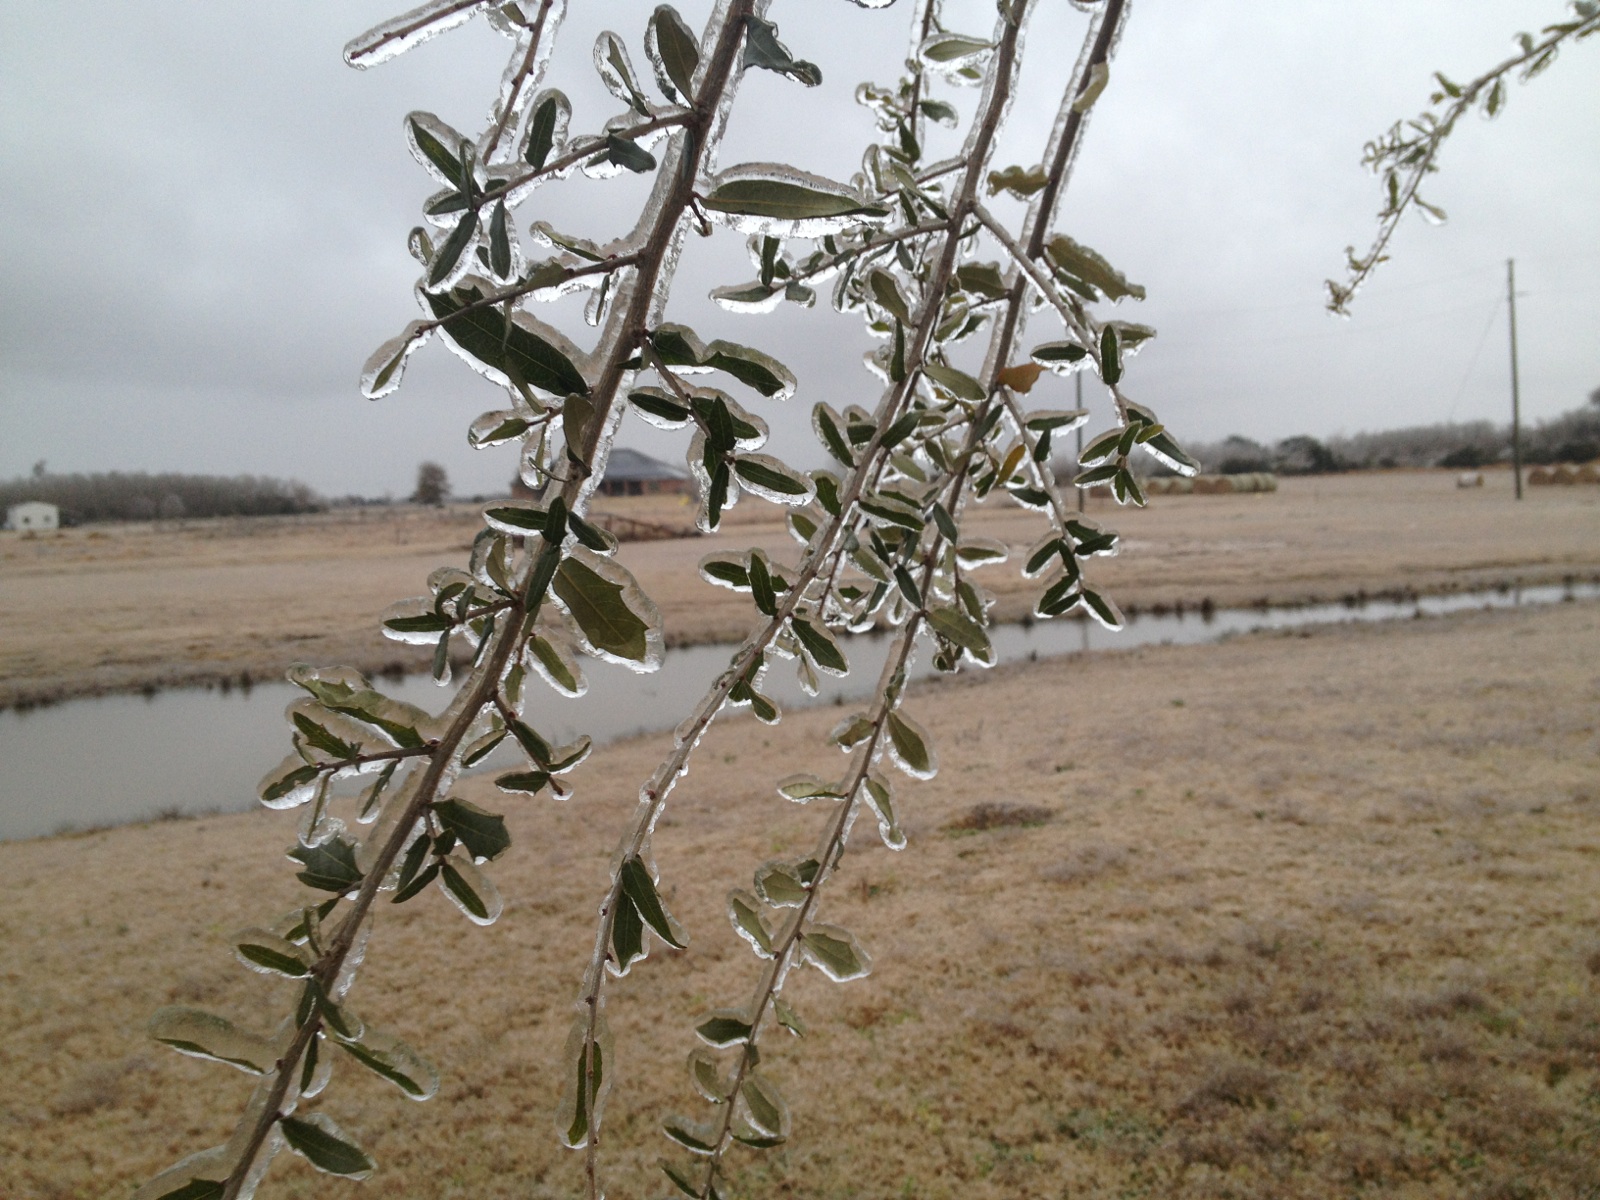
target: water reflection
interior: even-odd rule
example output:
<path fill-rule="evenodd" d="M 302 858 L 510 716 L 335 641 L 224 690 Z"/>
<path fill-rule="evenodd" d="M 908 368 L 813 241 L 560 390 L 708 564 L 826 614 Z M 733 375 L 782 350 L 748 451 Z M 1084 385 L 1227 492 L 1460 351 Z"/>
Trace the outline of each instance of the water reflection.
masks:
<path fill-rule="evenodd" d="M 302 693 L 285 683 L 257 683 L 253 687 L 176 690 L 152 694 L 90 698 L 27 712 L 0 712 L 0 841 L 154 817 L 252 808 L 257 780 L 288 748 L 282 709 Z M 1000 662 L 1040 659 L 1092 650 L 1213 641 L 1244 632 L 1351 620 L 1377 621 L 1474 609 L 1600 598 L 1600 583 L 1573 583 L 1403 599 L 1352 598 L 1338 604 L 1282 609 L 1178 609 L 1138 613 L 1119 634 L 1091 622 L 1063 620 L 1001 626 L 992 634 Z M 574 701 L 548 696 L 535 723 L 548 737 L 563 743 L 586 731 L 599 742 L 672 727 L 726 665 L 734 647 L 718 645 L 670 650 L 659 673 L 641 677 L 619 668 L 590 664 L 588 694 Z M 806 697 L 781 661 L 768 672 L 767 691 L 786 708 L 859 699 L 873 687 L 890 643 L 888 636 L 858 637 L 847 644 L 853 672 L 844 680 L 823 676 L 820 696 Z M 445 693 L 424 676 L 382 682 L 385 692 L 434 711 L 443 709 Z M 928 655 L 921 655 L 914 674 L 929 674 Z"/>

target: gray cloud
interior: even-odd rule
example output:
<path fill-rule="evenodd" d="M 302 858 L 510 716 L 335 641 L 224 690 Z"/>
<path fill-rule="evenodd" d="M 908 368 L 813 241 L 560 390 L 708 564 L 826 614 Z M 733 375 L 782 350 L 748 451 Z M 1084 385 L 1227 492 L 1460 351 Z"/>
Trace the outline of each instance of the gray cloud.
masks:
<path fill-rule="evenodd" d="M 290 6 L 154 1 L 145 4 L 11 5 L 0 11 L 0 194 L 7 287 L 0 297 L 0 476 L 21 472 L 42 456 L 57 469 L 245 470 L 299 477 L 331 493 L 404 491 L 420 457 L 444 460 L 463 492 L 503 485 L 511 458 L 468 451 L 463 426 L 497 396 L 437 344 L 424 351 L 399 395 L 372 406 L 353 384 L 365 355 L 416 313 L 404 238 L 431 186 L 406 153 L 399 130 L 406 110 L 425 107 L 462 128 L 476 128 L 496 87 L 504 42 L 477 23 L 373 71 L 352 72 L 338 60 L 344 39 L 394 10 L 390 3 Z M 1222 1 L 1136 7 L 1059 221 L 1149 288 L 1151 300 L 1129 316 L 1156 324 L 1162 335 L 1133 365 L 1128 384 L 1181 432 L 1207 439 L 1238 431 L 1263 438 L 1501 415 L 1504 405 L 1503 259 L 1518 257 L 1526 408 L 1534 418 L 1575 406 L 1600 380 L 1596 327 L 1600 158 L 1592 153 L 1600 92 L 1595 43 L 1576 47 L 1547 76 L 1514 91 L 1499 122 L 1467 121 L 1449 147 L 1432 197 L 1452 212 L 1443 229 L 1409 224 L 1349 323 L 1322 314 L 1319 288 L 1349 242 L 1370 237 L 1377 185 L 1356 166 L 1362 141 L 1423 106 L 1433 68 L 1465 76 L 1504 55 L 1511 32 L 1559 17 L 1557 4 L 1467 5 L 1436 0 L 1268 5 Z M 776 0 L 771 10 L 793 50 L 822 64 L 827 82 L 812 92 L 760 72 L 745 83 L 723 162 L 783 155 L 840 178 L 855 170 L 871 124 L 851 96 L 860 78 L 892 79 L 904 54 L 905 5 L 870 13 L 839 0 Z M 792 363 L 803 391 L 772 423 L 810 461 L 807 415 L 813 399 L 871 402 L 875 387 L 858 362 L 867 343 L 856 322 L 822 310 L 753 318 L 723 313 L 702 300 L 707 288 L 749 274 L 740 238 L 690 239 L 672 312 L 707 333 L 759 344 Z M 1034 162 L 1083 18 L 1062 0 L 1042 0 L 1029 43 L 1032 58 L 1002 160 Z M 595 83 L 586 52 L 603 20 L 636 46 L 651 4 L 572 5 L 556 79 L 574 97 L 576 128 L 593 127 L 617 108 Z M 644 185 L 629 180 L 552 186 L 522 210 L 578 232 L 610 236 L 629 226 Z M 949 3 L 951 24 L 983 30 L 993 4 Z M 624 439 L 658 453 L 679 453 L 672 441 L 626 425 Z M 710 8 L 701 0 L 679 6 L 693 23 Z M 565 305 L 563 327 L 584 332 Z"/>

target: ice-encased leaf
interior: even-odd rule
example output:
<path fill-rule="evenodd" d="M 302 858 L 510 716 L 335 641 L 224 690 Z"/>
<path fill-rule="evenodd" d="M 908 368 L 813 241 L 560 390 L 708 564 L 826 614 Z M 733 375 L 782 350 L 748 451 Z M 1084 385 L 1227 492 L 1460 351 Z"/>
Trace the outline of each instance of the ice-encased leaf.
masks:
<path fill-rule="evenodd" d="M 1142 286 L 1131 283 L 1097 252 L 1065 235 L 1057 234 L 1046 244 L 1045 253 L 1054 267 L 1071 281 L 1088 288 L 1087 299 L 1094 300 L 1101 296 L 1113 302 L 1129 297 L 1140 300 L 1145 299 L 1146 291 Z"/>
<path fill-rule="evenodd" d="M 772 958 L 772 935 L 766 924 L 759 901 L 746 891 L 736 889 L 729 894 L 729 917 L 737 934 L 750 944 L 760 957 Z"/>
<path fill-rule="evenodd" d="M 829 674 L 842 677 L 848 673 L 848 663 L 833 632 L 819 621 L 798 615 L 791 618 L 790 626 L 810 660 L 821 670 Z"/>
<path fill-rule="evenodd" d="M 792 372 L 776 359 L 758 350 L 721 340 L 714 340 L 705 349 L 702 364 L 731 375 L 769 399 L 786 400 L 794 393 L 796 380 Z"/>
<path fill-rule="evenodd" d="M 763 454 L 749 454 L 738 457 L 734 463 L 734 473 L 743 488 L 770 502 L 790 506 L 805 505 L 814 497 L 814 486 L 809 477 L 789 467 L 774 456 Z"/>
<path fill-rule="evenodd" d="M 310 967 L 298 945 L 265 929 L 251 928 L 236 934 L 234 938 L 236 955 L 242 963 L 255 972 L 300 979 L 309 973 Z"/>
<path fill-rule="evenodd" d="M 729 168 L 718 175 L 703 205 L 713 218 L 742 232 L 783 236 L 816 237 L 839 233 L 853 226 L 882 222 L 889 214 L 889 209 L 871 202 L 845 185 L 780 164 L 750 163 Z"/>
<path fill-rule="evenodd" d="M 498 306 L 490 305 L 468 309 L 468 305 L 481 301 L 489 289 L 468 279 L 447 293 L 424 292 L 424 298 L 451 342 L 478 368 L 506 386 L 515 379 L 555 395 L 588 394 L 590 387 L 573 361 L 562 336 L 520 311 L 508 322 Z"/>
<path fill-rule="evenodd" d="M 148 1031 L 152 1038 L 186 1055 L 224 1063 L 251 1074 L 260 1075 L 269 1070 L 277 1057 L 277 1052 L 268 1039 L 241 1029 L 225 1018 L 196 1009 L 179 1006 L 167 1006 L 157 1010 L 149 1022 Z"/>
<path fill-rule="evenodd" d="M 993 665 L 996 656 L 988 633 L 984 628 L 955 606 L 942 606 L 931 610 L 928 614 L 928 622 L 940 636 L 961 648 L 976 662 L 986 666 Z"/>
<path fill-rule="evenodd" d="M 562 1096 L 557 1111 L 557 1127 L 564 1145 L 577 1150 L 588 1144 L 591 1129 L 598 1130 L 605 1100 L 611 1085 L 612 1035 L 602 1013 L 594 1014 L 595 1034 L 592 1042 L 589 1037 L 589 1015 L 580 1012 L 571 1027 L 562 1056 L 564 1082 Z"/>
<path fill-rule="evenodd" d="M 565 94 L 556 89 L 547 89 L 536 97 L 532 106 L 532 115 L 529 120 L 527 140 L 522 153 L 523 161 L 536 170 L 543 169 L 553 150 L 564 145 L 571 114 L 571 105 Z"/>
<path fill-rule="evenodd" d="M 487 926 L 497 920 L 503 909 L 503 901 L 492 880 L 473 863 L 470 858 L 453 854 L 440 862 L 441 871 L 438 880 L 440 889 L 461 912 L 475 924 Z"/>
<path fill-rule="evenodd" d="M 836 926 L 819 924 L 806 929 L 801 936 L 806 958 L 836 982 L 846 982 L 866 976 L 871 970 L 871 959 L 860 946 L 854 934 Z"/>
<path fill-rule="evenodd" d="M 756 894 L 765 902 L 775 907 L 797 907 L 806 901 L 807 888 L 794 864 L 780 861 L 764 863 L 755 873 L 754 880 Z"/>
<path fill-rule="evenodd" d="M 511 840 L 503 815 L 490 813 L 456 796 L 433 805 L 433 811 L 444 831 L 453 834 L 477 862 L 492 860 L 510 846 Z"/>
<path fill-rule="evenodd" d="M 691 105 L 694 99 L 693 79 L 700 57 L 698 41 L 677 10 L 664 4 L 657 7 L 649 21 L 645 37 L 645 51 L 663 91 L 670 98 Z"/>
<path fill-rule="evenodd" d="M 913 323 L 908 302 L 901 292 L 896 278 L 888 271 L 875 267 L 868 272 L 867 283 L 873 298 L 879 306 L 904 325 L 909 325 Z"/>
<path fill-rule="evenodd" d="M 231 1142 L 191 1154 L 157 1174 L 133 1193 L 132 1200 L 220 1200 L 224 1192 L 225 1182 L 237 1161 L 238 1154 Z"/>
<path fill-rule="evenodd" d="M 326 1113 L 318 1112 L 303 1118 L 285 1116 L 279 1119 L 279 1127 L 290 1148 L 307 1159 L 317 1169 L 325 1173 L 360 1180 L 368 1178 L 375 1169 L 375 1163 Z"/>
<path fill-rule="evenodd" d="M 348 668 L 316 668 L 297 662 L 286 672 L 289 681 L 305 690 L 327 709 L 353 718 L 382 732 L 394 745 L 407 748 L 419 748 L 425 744 L 424 731 L 431 731 L 434 721 L 427 713 L 413 705 L 387 697 L 372 689 L 365 677 Z"/>
<path fill-rule="evenodd" d="M 413 157 L 437 179 L 458 193 L 466 191 L 471 181 L 462 173 L 462 157 L 460 148 L 466 140 L 460 133 L 431 113 L 413 112 L 406 118 L 406 132 Z"/>
<path fill-rule="evenodd" d="M 775 1085 L 758 1071 L 752 1070 L 746 1074 L 740 1093 L 744 1115 L 755 1128 L 769 1137 L 784 1139 L 788 1138 L 790 1117 L 788 1105 Z"/>
<path fill-rule="evenodd" d="M 752 15 L 746 18 L 745 67 L 755 66 L 782 74 L 809 87 L 815 87 L 822 82 L 822 72 L 816 64 L 794 58 L 778 38 L 776 25 L 760 17 Z"/>
<path fill-rule="evenodd" d="M 1070 374 L 1086 366 L 1089 361 L 1088 351 L 1076 342 L 1068 341 L 1058 341 L 1037 345 L 1030 353 L 1030 358 L 1055 373 L 1063 375 Z"/>
<path fill-rule="evenodd" d="M 648 927 L 672 947 L 682 949 L 687 945 L 687 938 L 662 904 L 650 871 L 641 859 L 635 856 L 627 859 L 622 863 L 620 879 L 623 893 L 633 904 Z"/>
<path fill-rule="evenodd" d="M 297 752 L 289 755 L 265 775 L 258 786 L 258 795 L 263 805 L 275 809 L 286 809 L 309 802 L 316 793 L 320 770 L 316 764 L 308 762 Z"/>
<path fill-rule="evenodd" d="M 668 1137 L 693 1153 L 699 1155 L 709 1155 L 715 1150 L 718 1140 L 718 1133 L 708 1123 L 694 1122 L 682 1117 L 674 1117 L 667 1120 L 663 1126 L 663 1131 Z"/>
<path fill-rule="evenodd" d="M 647 118 L 651 115 L 650 106 L 642 94 L 636 81 L 636 76 L 626 49 L 619 38 L 613 33 L 607 31 L 601 33 L 597 39 L 593 54 L 595 66 L 604 86 L 617 98 L 632 108 L 641 116 Z"/>
<path fill-rule="evenodd" d="M 583 696 L 587 691 L 588 683 L 566 633 L 541 625 L 530 638 L 523 658 L 534 671 L 561 694 L 571 697 Z"/>
<path fill-rule="evenodd" d="M 574 621 L 587 652 L 606 660 L 622 663 L 638 670 L 653 670 L 659 667 L 662 653 L 662 629 L 659 611 L 638 585 L 632 574 L 619 564 L 578 546 L 563 560 L 552 582 L 552 591 Z"/>
<path fill-rule="evenodd" d="M 980 401 L 986 398 L 987 392 L 981 383 L 970 375 L 958 369 L 933 361 L 922 364 L 922 371 L 925 376 L 958 398 L 973 401 Z"/>
<path fill-rule="evenodd" d="M 989 195 L 994 196 L 1003 190 L 1019 199 L 1027 199 L 1045 187 L 1048 178 L 1042 166 L 1027 168 L 1014 165 L 989 174 L 987 184 Z"/>
<path fill-rule="evenodd" d="M 836 799 L 844 799 L 845 795 L 833 784 L 829 784 L 813 774 L 801 773 L 788 776 L 778 781 L 776 785 L 779 794 L 792 801 L 803 803 L 815 798 Z"/>
<path fill-rule="evenodd" d="M 431 330 L 424 321 L 412 321 L 400 335 L 387 341 L 370 356 L 363 368 L 360 381 L 361 393 L 369 399 L 376 399 L 394 392 L 400 386 L 404 369 L 409 357 L 430 338 Z"/>
<path fill-rule="evenodd" d="M 297 845 L 289 851 L 288 856 L 302 864 L 304 869 L 297 873 L 297 878 L 309 887 L 344 895 L 360 885 L 364 875 L 357 865 L 355 845 L 343 837 L 335 837 L 316 846 Z"/>
<path fill-rule="evenodd" d="M 717 1060 L 708 1050 L 697 1047 L 689 1054 L 688 1063 L 691 1082 L 704 1099 L 715 1104 L 725 1103 L 728 1097 L 728 1086 L 723 1077 Z"/>
<path fill-rule="evenodd" d="M 508 500 L 484 509 L 485 522 L 493 529 L 512 536 L 525 536 L 530 533 L 544 533 L 547 525 L 547 511 L 545 506 L 529 500 Z M 558 534 L 565 531 L 557 529 Z"/>
<path fill-rule="evenodd" d="M 927 733 L 919 724 L 898 711 L 891 711 L 887 717 L 891 753 L 895 763 L 915 779 L 931 779 L 937 773 L 937 760 Z"/>
<path fill-rule="evenodd" d="M 741 1044 L 749 1040 L 752 1028 L 745 1013 L 741 1010 L 729 1009 L 715 1010 L 705 1021 L 696 1026 L 696 1034 L 713 1047 L 722 1048 Z"/>
<path fill-rule="evenodd" d="M 877 817 L 882 840 L 889 849 L 896 850 L 903 849 L 906 843 L 905 836 L 899 825 L 894 809 L 892 788 L 889 779 L 876 774 L 870 774 L 865 782 L 869 802 Z"/>
<path fill-rule="evenodd" d="M 976 37 L 941 31 L 925 39 L 918 48 L 918 55 L 924 62 L 945 70 L 949 70 L 975 64 L 992 51 L 993 44 Z"/>
<path fill-rule="evenodd" d="M 340 1046 L 365 1067 L 392 1083 L 411 1099 L 421 1102 L 431 1099 L 438 1092 L 439 1078 L 436 1068 L 407 1044 L 389 1033 L 367 1026 L 358 1040 L 339 1040 Z"/>

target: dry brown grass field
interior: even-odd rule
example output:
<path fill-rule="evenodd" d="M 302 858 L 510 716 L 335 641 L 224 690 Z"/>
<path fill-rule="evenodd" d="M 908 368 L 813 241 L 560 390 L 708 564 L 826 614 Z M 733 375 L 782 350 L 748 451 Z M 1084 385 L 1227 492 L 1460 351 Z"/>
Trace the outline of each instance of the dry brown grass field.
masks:
<path fill-rule="evenodd" d="M 891 854 L 861 827 L 822 915 L 857 930 L 877 961 L 871 977 L 842 987 L 803 971 L 788 991 L 809 1035 L 771 1044 L 764 1062 L 796 1110 L 790 1147 L 734 1159 L 739 1194 L 761 1197 L 1237 1197 L 1594 1198 L 1600 1184 L 1600 607 L 1582 603 L 1114 653 L 1012 667 L 922 690 L 910 708 L 938 737 L 942 773 L 899 794 L 911 845 Z M 262 811 L 0 845 L 1 1197 L 116 1197 L 177 1156 L 222 1140 L 249 1084 L 232 1070 L 178 1057 L 144 1039 L 145 1019 L 161 1003 L 199 1004 L 242 1020 L 286 1009 L 290 993 L 232 962 L 228 934 L 291 907 L 304 895 L 283 858 L 295 817 Z M 431 1055 L 444 1080 L 437 1100 L 421 1107 L 352 1065 L 340 1064 L 324 1105 L 381 1163 L 365 1186 L 314 1176 L 299 1160 L 278 1162 L 262 1195 L 277 1197 L 565 1197 L 578 1193 L 580 1164 L 553 1141 L 554 1072 L 616 832 L 663 742 L 648 737 L 610 747 L 577 773 L 574 799 L 510 806 L 514 845 L 494 872 L 509 903 L 497 926 L 477 930 L 436 894 L 384 912 L 352 1005 Z M 619 1082 L 607 1112 L 610 1195 L 663 1195 L 661 1115 L 695 1108 L 683 1065 L 698 1017 L 746 997 L 757 966 L 720 911 L 724 896 L 767 857 L 808 850 L 825 813 L 778 799 L 769 780 L 824 765 L 833 710 L 807 710 L 771 729 L 737 718 L 714 728 L 654 843 L 669 901 L 694 937 L 686 953 L 654 954 L 613 992 Z M 1244 559 L 1271 557 L 1256 509 L 1196 504 L 1178 530 L 1231 521 Z M 469 780 L 461 794 L 493 804 L 484 780 Z"/>
<path fill-rule="evenodd" d="M 291 661 L 344 662 L 374 671 L 393 663 L 426 666 L 422 657 L 383 640 L 377 631 L 379 614 L 394 600 L 422 593 L 429 570 L 461 561 L 480 520 L 474 506 L 445 509 L 347 510 L 309 518 L 223 520 L 68 530 L 44 538 L 0 533 L 0 707 L 35 699 L 252 675 L 277 677 Z M 1288 479 L 1274 495 L 1161 496 L 1145 511 L 1130 511 L 1092 500 L 1090 515 L 1125 533 L 1123 555 L 1096 563 L 1095 576 L 1126 605 L 1289 603 L 1403 589 L 1434 591 L 1512 581 L 1533 582 L 1600 573 L 1600 487 L 1531 488 L 1522 504 L 1511 504 L 1509 472 L 1488 472 L 1483 489 L 1457 489 L 1453 472 L 1425 471 Z M 749 500 L 729 513 L 729 529 L 718 536 L 628 544 L 623 557 L 663 609 L 670 643 L 706 642 L 743 636 L 750 611 L 746 600 L 700 582 L 693 567 L 710 550 L 760 543 L 785 560 L 798 552 L 768 507 Z M 1025 549 L 1044 529 L 1035 513 L 996 506 L 983 511 L 978 529 Z M 688 528 L 693 515 L 680 498 L 601 501 L 601 509 Z M 1016 619 L 1030 607 L 1034 592 L 1013 572 L 990 571 L 1000 619 Z"/>

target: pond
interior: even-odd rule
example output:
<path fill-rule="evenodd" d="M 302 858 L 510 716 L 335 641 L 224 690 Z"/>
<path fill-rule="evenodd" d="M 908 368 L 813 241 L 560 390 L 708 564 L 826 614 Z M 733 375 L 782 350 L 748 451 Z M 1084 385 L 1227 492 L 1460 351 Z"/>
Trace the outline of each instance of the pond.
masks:
<path fill-rule="evenodd" d="M 241 690 L 176 689 L 149 695 L 120 695 L 82 699 L 42 708 L 0 714 L 0 841 L 174 815 L 243 811 L 254 806 L 257 781 L 290 749 L 283 709 L 303 693 L 285 682 Z M 1568 584 L 1291 608 L 1142 613 L 1115 634 L 1088 620 L 1062 620 L 998 626 L 991 632 L 1001 663 L 1155 644 L 1216 641 L 1239 633 L 1335 622 L 1390 620 L 1485 608 L 1600 599 L 1600 583 Z M 727 664 L 735 646 L 720 644 L 670 650 L 659 672 L 645 677 L 602 664 L 588 664 L 589 691 L 577 700 L 561 700 L 549 691 L 536 720 L 541 732 L 562 743 L 587 732 L 599 743 L 673 727 Z M 870 693 L 890 644 L 888 635 L 853 638 L 846 646 L 853 672 L 843 680 L 823 676 L 820 696 L 806 697 L 781 662 L 770 670 L 766 689 L 785 709 L 855 699 Z M 379 682 L 383 691 L 436 712 L 443 708 L 448 694 L 423 675 Z M 922 654 L 915 674 L 929 674 L 928 654 Z"/>

